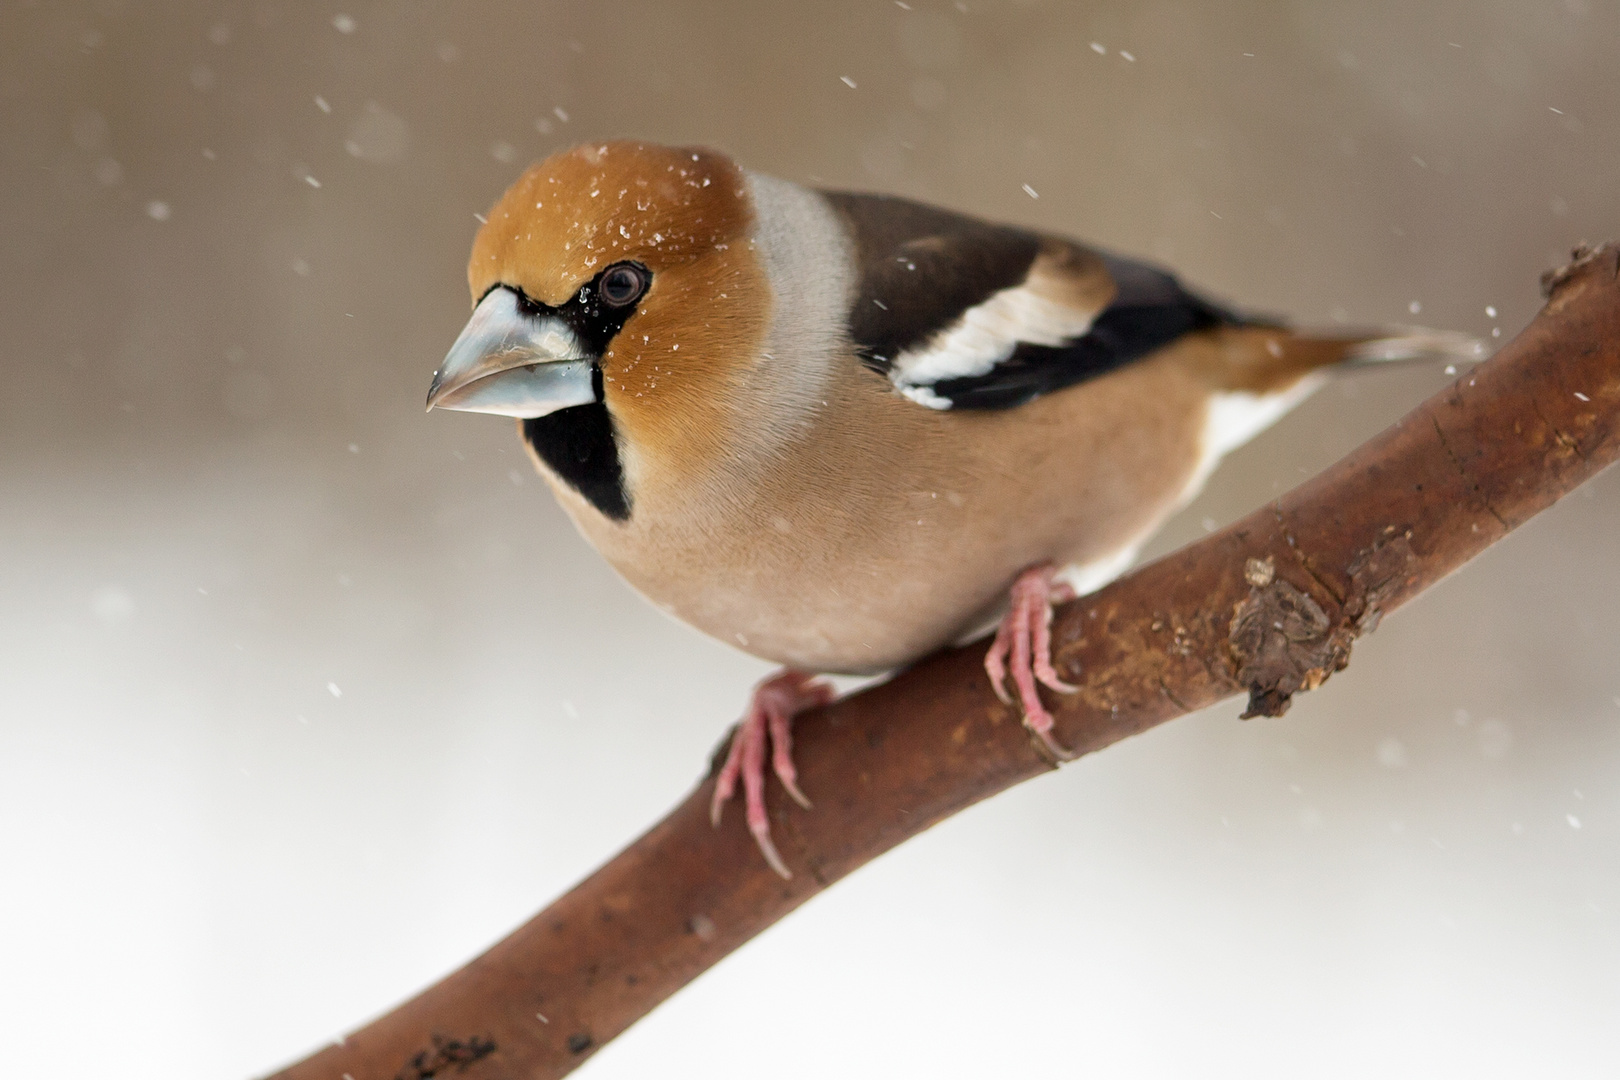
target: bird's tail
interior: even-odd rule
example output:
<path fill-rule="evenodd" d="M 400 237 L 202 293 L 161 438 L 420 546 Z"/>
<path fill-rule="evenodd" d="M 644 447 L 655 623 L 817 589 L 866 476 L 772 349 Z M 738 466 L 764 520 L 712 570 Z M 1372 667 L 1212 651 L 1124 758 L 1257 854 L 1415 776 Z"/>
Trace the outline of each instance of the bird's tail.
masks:
<path fill-rule="evenodd" d="M 1223 328 L 1220 334 L 1222 363 L 1217 366 L 1214 380 L 1219 390 L 1241 390 L 1263 394 L 1284 390 L 1305 379 L 1320 386 L 1322 372 L 1332 369 L 1351 369 L 1400 362 L 1472 363 L 1484 359 L 1487 350 L 1481 341 L 1463 333 L 1412 327 L 1384 327 L 1361 331 L 1338 328 L 1321 331 L 1253 323 Z"/>
<path fill-rule="evenodd" d="M 1212 400 L 1209 468 L 1219 456 L 1242 444 L 1325 383 L 1330 371 L 1401 362 L 1473 363 L 1485 358 L 1486 351 L 1481 341 L 1461 333 L 1409 327 L 1389 327 L 1360 332 L 1337 329 L 1329 331 L 1294 330 L 1278 325 L 1250 324 L 1224 328 L 1217 336 L 1219 361 L 1210 368 L 1215 396 Z"/>
<path fill-rule="evenodd" d="M 1332 335 L 1347 345 L 1341 362 L 1352 366 L 1415 361 L 1444 361 L 1456 363 L 1473 363 L 1484 359 L 1488 353 L 1482 341 L 1467 334 L 1413 327 L 1391 327 L 1371 335 Z"/>
<path fill-rule="evenodd" d="M 1380 364 L 1418 361 L 1472 363 L 1485 358 L 1486 350 L 1480 341 L 1462 333 L 1407 327 L 1388 327 L 1359 332 L 1337 329 L 1322 333 L 1258 322 L 1222 327 L 1213 337 L 1215 362 L 1204 367 L 1212 383 L 1202 453 L 1183 498 L 1192 498 L 1221 457 L 1263 430 L 1326 382 L 1330 371 Z"/>

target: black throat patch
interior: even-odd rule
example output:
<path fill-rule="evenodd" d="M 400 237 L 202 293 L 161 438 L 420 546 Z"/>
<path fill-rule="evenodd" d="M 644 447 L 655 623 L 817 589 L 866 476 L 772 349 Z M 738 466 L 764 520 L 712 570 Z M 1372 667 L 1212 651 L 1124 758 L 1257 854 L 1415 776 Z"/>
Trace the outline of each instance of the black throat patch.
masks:
<path fill-rule="evenodd" d="M 594 358 L 592 374 L 595 402 L 566 408 L 541 417 L 523 420 L 523 438 L 550 469 L 608 519 L 621 522 L 629 520 L 632 504 L 625 482 L 614 422 L 605 402 L 599 357 L 638 305 L 631 303 L 617 307 L 600 300 L 599 283 L 608 268 L 587 283 L 567 302 L 555 308 L 530 299 L 519 289 L 498 284 L 517 293 L 520 310 L 533 317 L 552 316 L 560 318 L 578 337 Z"/>
<path fill-rule="evenodd" d="M 625 488 L 621 461 L 610 415 L 601 398 L 602 375 L 598 367 L 593 374 L 598 400 L 590 404 L 563 409 L 546 416 L 523 420 L 523 437 L 552 471 L 577 491 L 603 515 L 615 521 L 627 521 L 630 515 L 630 502 Z"/>

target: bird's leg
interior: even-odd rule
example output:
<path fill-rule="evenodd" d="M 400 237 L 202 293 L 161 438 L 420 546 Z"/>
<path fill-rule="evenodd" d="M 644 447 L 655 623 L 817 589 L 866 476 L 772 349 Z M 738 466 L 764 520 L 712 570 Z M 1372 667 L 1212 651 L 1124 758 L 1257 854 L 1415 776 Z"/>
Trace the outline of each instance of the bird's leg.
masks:
<path fill-rule="evenodd" d="M 1059 679 L 1052 665 L 1050 629 L 1052 605 L 1074 599 L 1074 591 L 1067 583 L 1055 581 L 1055 568 L 1048 563 L 1023 570 L 1012 585 L 1010 608 L 999 625 L 996 637 L 983 662 L 995 693 L 1006 703 L 1012 703 L 1004 685 L 1009 669 L 1023 710 L 1023 722 L 1058 760 L 1069 760 L 1075 756 L 1052 736 L 1053 718 L 1040 701 L 1036 681 L 1056 691 L 1070 694 L 1079 689 Z"/>
<path fill-rule="evenodd" d="M 785 879 L 792 876 L 772 842 L 764 798 L 766 748 L 770 744 L 772 769 L 783 787 L 799 805 L 809 810 L 811 804 L 798 787 L 792 755 L 791 719 L 798 713 L 831 703 L 836 693 L 832 685 L 808 674 L 786 669 L 760 682 L 754 689 L 747 711 L 735 729 L 725 763 L 718 774 L 711 803 L 711 823 L 718 826 L 724 804 L 732 797 L 739 776 L 743 784 L 746 822 L 769 866 Z"/>

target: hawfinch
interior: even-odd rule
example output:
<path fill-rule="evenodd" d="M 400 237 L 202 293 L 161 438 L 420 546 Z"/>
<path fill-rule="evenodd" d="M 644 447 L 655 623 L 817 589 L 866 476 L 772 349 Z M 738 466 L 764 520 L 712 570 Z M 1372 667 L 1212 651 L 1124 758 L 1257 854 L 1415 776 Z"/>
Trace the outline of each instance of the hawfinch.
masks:
<path fill-rule="evenodd" d="M 787 793 L 808 808 L 795 780 L 790 729 L 793 714 L 832 698 L 813 673 L 875 673 L 897 668 L 1000 619 L 985 666 L 998 694 L 1009 676 L 1028 729 L 1062 759 L 1036 685 L 1068 691 L 1049 659 L 1050 604 L 1097 588 L 1126 569 L 1141 544 L 1199 489 L 1217 462 L 1319 386 L 1335 364 L 1441 355 L 1472 358 L 1477 347 L 1454 334 L 1311 337 L 1215 305 L 1157 268 L 1055 237 L 887 196 L 816 190 L 746 170 L 715 151 L 613 141 L 566 150 L 528 169 L 495 205 L 475 239 L 468 271 L 474 313 L 431 383 L 427 406 L 513 416 L 534 463 L 583 534 L 636 589 L 671 616 L 786 669 L 757 686 L 713 791 L 714 819 L 742 780 L 747 824 L 772 868 L 789 873 L 771 842 L 764 802 L 765 757 Z"/>

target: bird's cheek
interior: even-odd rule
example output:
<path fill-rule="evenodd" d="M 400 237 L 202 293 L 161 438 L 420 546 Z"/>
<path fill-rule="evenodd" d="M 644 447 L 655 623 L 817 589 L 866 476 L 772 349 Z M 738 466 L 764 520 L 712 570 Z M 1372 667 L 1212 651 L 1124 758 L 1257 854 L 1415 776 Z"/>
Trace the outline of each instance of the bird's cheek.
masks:
<path fill-rule="evenodd" d="M 610 397 L 617 395 L 627 398 L 647 398 L 658 390 L 659 374 L 667 374 L 645 349 L 636 347 L 621 348 L 607 350 L 601 361 L 605 394 Z"/>

